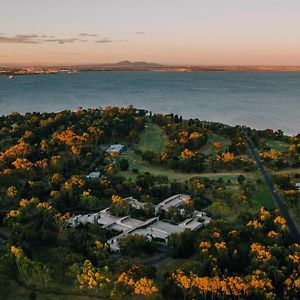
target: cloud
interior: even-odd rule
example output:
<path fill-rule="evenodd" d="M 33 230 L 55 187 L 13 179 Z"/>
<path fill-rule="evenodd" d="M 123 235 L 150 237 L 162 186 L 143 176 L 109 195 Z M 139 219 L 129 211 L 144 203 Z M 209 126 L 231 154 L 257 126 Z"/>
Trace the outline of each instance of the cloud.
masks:
<path fill-rule="evenodd" d="M 15 43 L 32 44 L 38 44 L 42 42 L 38 39 L 39 36 L 35 34 L 27 35 L 23 35 L 19 34 L 12 37 L 8 37 L 6 36 L 0 35 L 0 43 Z"/>
<path fill-rule="evenodd" d="M 112 43 L 112 40 L 107 38 L 103 38 L 105 39 L 97 40 L 96 39 L 95 43 Z"/>
<path fill-rule="evenodd" d="M 80 33 L 79 36 L 84 37 L 94 37 L 101 36 L 99 34 L 95 34 L 85 33 Z"/>
<path fill-rule="evenodd" d="M 70 52 L 58 51 L 55 51 L 51 52 L 47 52 L 50 54 L 59 54 L 74 55 L 81 55 L 84 53 L 80 52 Z"/>
<path fill-rule="evenodd" d="M 54 38 L 50 39 L 46 39 L 42 41 L 46 42 L 62 44 L 78 42 L 87 42 L 86 40 L 74 38 Z"/>
<path fill-rule="evenodd" d="M 46 35 L 28 34 L 30 35 L 16 34 L 18 35 L 8 37 L 3 34 L 0 34 L 0 43 L 9 43 L 30 44 L 34 44 L 53 43 L 64 44 L 68 43 L 81 42 L 87 42 L 87 40 L 75 38 L 57 38 L 54 36 Z"/>

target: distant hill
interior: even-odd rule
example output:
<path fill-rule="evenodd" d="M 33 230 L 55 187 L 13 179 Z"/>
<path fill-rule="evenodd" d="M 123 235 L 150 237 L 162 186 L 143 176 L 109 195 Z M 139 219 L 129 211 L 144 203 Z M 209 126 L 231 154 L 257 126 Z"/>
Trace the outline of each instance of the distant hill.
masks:
<path fill-rule="evenodd" d="M 131 62 L 131 61 L 126 60 L 124 61 L 118 62 L 114 64 L 110 64 L 113 66 L 120 67 L 162 67 L 163 65 L 158 64 L 154 63 L 150 63 L 142 61 L 135 62 Z"/>
<path fill-rule="evenodd" d="M 86 69 L 84 68 L 93 69 L 130 69 L 149 68 L 157 68 L 164 67 L 163 65 L 141 61 L 133 62 L 126 60 L 115 63 L 93 64 L 87 64 L 76 66 L 79 69 Z"/>

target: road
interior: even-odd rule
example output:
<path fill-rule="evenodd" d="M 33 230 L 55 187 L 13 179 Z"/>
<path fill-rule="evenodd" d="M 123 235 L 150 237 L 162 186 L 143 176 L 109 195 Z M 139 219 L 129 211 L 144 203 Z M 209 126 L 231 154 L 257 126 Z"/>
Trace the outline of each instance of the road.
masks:
<path fill-rule="evenodd" d="M 171 259 L 170 249 L 166 246 L 167 245 L 162 244 L 157 247 L 157 250 L 161 251 L 160 252 L 160 254 L 153 257 L 142 260 L 140 263 L 150 266 L 154 266 L 169 260 Z"/>
<path fill-rule="evenodd" d="M 251 154 L 257 165 L 272 195 L 273 200 L 279 211 L 282 217 L 284 217 L 289 228 L 291 235 L 295 242 L 299 242 L 300 240 L 300 236 L 298 231 L 289 213 L 289 209 L 283 201 L 281 197 L 276 193 L 275 189 L 274 184 L 268 174 L 255 150 L 253 142 L 250 138 L 246 136 L 246 140 Z"/>

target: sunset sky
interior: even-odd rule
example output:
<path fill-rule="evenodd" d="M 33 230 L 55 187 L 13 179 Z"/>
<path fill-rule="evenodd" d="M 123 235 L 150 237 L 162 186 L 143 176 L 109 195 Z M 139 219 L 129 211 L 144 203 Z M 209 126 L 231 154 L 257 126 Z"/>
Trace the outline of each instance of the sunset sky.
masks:
<path fill-rule="evenodd" d="M 165 64 L 224 65 L 300 65 L 300 0 L 147 0 L 53 0 L 49 1 L 33 0 L 10 0 L 1 2 L 0 17 L 1 22 L 0 33 L 0 63 L 59 64 L 98 63 L 115 62 L 123 60 L 156 62 Z"/>

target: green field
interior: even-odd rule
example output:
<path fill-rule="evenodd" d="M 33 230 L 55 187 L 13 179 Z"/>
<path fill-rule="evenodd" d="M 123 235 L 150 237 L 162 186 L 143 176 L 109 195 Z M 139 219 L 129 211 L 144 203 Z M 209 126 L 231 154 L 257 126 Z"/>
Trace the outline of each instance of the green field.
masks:
<path fill-rule="evenodd" d="M 147 124 L 143 133 L 141 136 L 139 144 L 137 145 L 137 149 L 138 149 L 144 152 L 145 151 L 152 151 L 156 154 L 158 154 L 163 151 L 165 150 L 167 141 L 168 141 L 166 136 L 164 134 L 159 126 L 154 124 Z"/>
<path fill-rule="evenodd" d="M 226 138 L 222 136 L 215 134 L 211 134 L 208 139 L 207 144 L 202 147 L 201 146 L 200 152 L 207 155 L 215 154 L 219 151 L 220 151 L 224 152 L 229 146 L 230 145 L 230 141 Z M 222 144 L 222 148 L 219 150 L 215 150 L 212 144 L 216 142 L 220 142 Z"/>
<path fill-rule="evenodd" d="M 170 180 L 188 180 L 192 177 L 197 176 L 205 177 L 213 179 L 217 179 L 221 177 L 226 180 L 236 181 L 238 175 L 243 174 L 246 176 L 252 175 L 241 171 L 232 171 L 216 173 L 186 173 L 178 171 L 175 171 L 151 164 L 145 161 L 138 155 L 134 153 L 134 151 L 130 150 L 125 153 L 120 157 L 127 159 L 129 163 L 129 170 L 125 172 L 121 172 L 122 175 L 128 178 L 135 178 L 138 174 L 132 172 L 133 169 L 138 169 L 140 174 L 148 172 L 156 176 L 160 175 L 164 176 L 168 176 Z M 167 141 L 167 138 L 162 131 L 160 127 L 154 124 L 147 124 L 145 129 L 141 136 L 140 141 L 136 148 L 142 151 L 152 151 L 157 154 L 165 150 Z M 217 141 L 221 142 L 225 149 L 229 145 L 229 141 L 223 137 L 213 134 L 209 141 L 207 145 L 202 148 L 203 151 L 210 152 L 214 151 L 212 144 Z"/>
<path fill-rule="evenodd" d="M 8 281 L 5 279 L 0 277 L 0 281 L 3 280 L 1 283 L 5 282 L 5 286 L 0 285 L 0 292 L 1 290 L 0 299 L 3 300 L 12 300 L 10 299 L 19 300 L 29 299 L 44 300 L 86 300 L 107 299 L 107 296 L 96 295 L 90 292 L 89 296 L 78 288 L 58 284 L 54 285 L 47 284 L 44 288 L 30 288 L 26 286 L 19 284 L 21 283 L 13 280 Z M 35 298 L 29 298 L 34 297 L 35 294 Z"/>
<path fill-rule="evenodd" d="M 280 152 L 283 152 L 288 151 L 289 147 L 289 144 L 285 142 L 281 141 L 273 140 L 267 140 L 266 143 L 266 145 L 270 147 L 270 148 Z"/>
<path fill-rule="evenodd" d="M 271 192 L 265 182 L 262 183 L 262 184 L 258 186 L 256 191 L 253 194 L 251 198 L 254 203 L 255 203 L 254 208 L 258 209 L 259 208 L 262 206 L 266 208 L 267 209 L 275 209 L 276 207 L 272 198 Z"/>
<path fill-rule="evenodd" d="M 237 176 L 242 174 L 246 177 L 250 177 L 252 173 L 247 173 L 240 171 L 232 171 L 216 173 L 193 173 L 191 172 L 187 173 L 175 171 L 151 164 L 145 161 L 143 161 L 141 157 L 137 155 L 132 151 L 128 151 L 120 157 L 127 159 L 129 163 L 129 170 L 121 173 L 124 177 L 130 178 L 128 177 L 135 178 L 138 174 L 142 174 L 148 172 L 156 176 L 161 175 L 168 176 L 170 180 L 188 180 L 192 177 L 197 176 L 205 177 L 213 179 L 217 179 L 221 177 L 225 180 L 237 181 Z M 132 172 L 132 169 L 138 169 L 139 173 L 137 174 Z"/>

